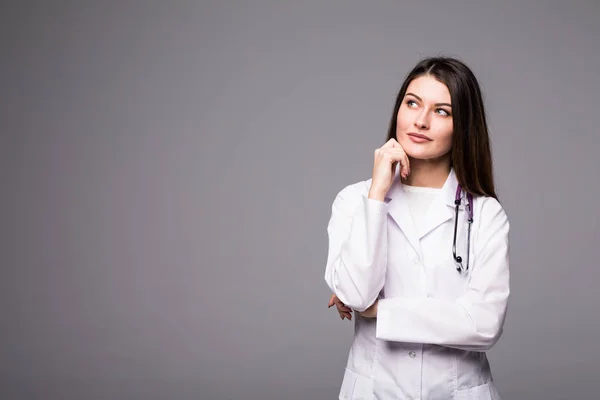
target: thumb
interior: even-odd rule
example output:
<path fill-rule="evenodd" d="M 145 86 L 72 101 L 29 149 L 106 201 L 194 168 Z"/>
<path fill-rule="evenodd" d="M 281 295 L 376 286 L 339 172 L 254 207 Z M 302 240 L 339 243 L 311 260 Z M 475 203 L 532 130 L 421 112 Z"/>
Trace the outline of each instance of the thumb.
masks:
<path fill-rule="evenodd" d="M 328 307 L 329 309 L 332 305 L 333 307 L 335 295 L 334 293 L 330 298 L 328 303 Z"/>

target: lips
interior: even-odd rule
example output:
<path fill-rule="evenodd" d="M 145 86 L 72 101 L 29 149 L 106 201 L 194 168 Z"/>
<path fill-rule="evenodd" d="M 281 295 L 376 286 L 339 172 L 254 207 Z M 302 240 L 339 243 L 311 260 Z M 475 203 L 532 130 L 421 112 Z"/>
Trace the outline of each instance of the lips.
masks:
<path fill-rule="evenodd" d="M 430 141 L 434 140 L 429 137 L 425 135 L 412 132 L 410 133 L 409 133 L 406 135 L 411 136 L 417 138 L 426 140 Z"/>

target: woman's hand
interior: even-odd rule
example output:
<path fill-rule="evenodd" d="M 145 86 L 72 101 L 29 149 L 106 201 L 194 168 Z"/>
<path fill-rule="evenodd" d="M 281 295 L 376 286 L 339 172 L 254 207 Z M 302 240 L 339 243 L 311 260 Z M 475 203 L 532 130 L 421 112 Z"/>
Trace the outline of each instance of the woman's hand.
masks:
<path fill-rule="evenodd" d="M 348 307 L 334 294 L 332 294 L 329 301 L 328 306 L 329 308 L 335 304 L 341 319 L 346 318 L 350 320 L 352 319 L 352 312 L 353 310 Z M 378 303 L 377 299 L 371 306 L 364 311 L 357 313 L 361 316 L 367 318 L 377 318 Z"/>
<path fill-rule="evenodd" d="M 351 309 L 344 304 L 335 294 L 332 294 L 332 295 L 329 300 L 328 306 L 329 308 L 335 304 L 336 306 L 341 319 L 348 318 L 346 319 L 352 320 L 352 309 Z"/>
<path fill-rule="evenodd" d="M 378 304 L 378 300 L 376 300 L 371 306 L 364 311 L 357 313 L 361 316 L 367 318 L 376 318 L 377 316 Z"/>
<path fill-rule="evenodd" d="M 369 198 L 383 201 L 392 184 L 395 173 L 396 166 L 398 162 L 401 164 L 400 174 L 404 180 L 410 173 L 410 169 L 408 157 L 398 142 L 392 138 L 381 147 L 375 150 L 374 155 L 374 163 L 372 177 L 371 188 L 369 192 Z"/>

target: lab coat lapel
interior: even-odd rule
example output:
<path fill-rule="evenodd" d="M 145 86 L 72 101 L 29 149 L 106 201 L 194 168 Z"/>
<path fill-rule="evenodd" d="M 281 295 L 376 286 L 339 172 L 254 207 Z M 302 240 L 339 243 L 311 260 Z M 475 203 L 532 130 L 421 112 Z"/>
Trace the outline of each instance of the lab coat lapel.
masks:
<path fill-rule="evenodd" d="M 453 217 L 453 211 L 455 211 L 455 199 L 458 182 L 453 169 L 451 169 L 447 179 L 443 186 L 440 194 L 431 205 L 423 223 L 423 231 L 419 233 L 418 238 L 420 239 L 439 226 Z M 459 209 L 463 209 L 462 201 Z"/>
<path fill-rule="evenodd" d="M 389 214 L 400 228 L 416 252 L 420 254 L 420 247 L 418 235 L 409 208 L 405 193 L 402 187 L 399 174 L 397 174 L 387 194 L 386 199 L 389 205 L 388 212 Z"/>

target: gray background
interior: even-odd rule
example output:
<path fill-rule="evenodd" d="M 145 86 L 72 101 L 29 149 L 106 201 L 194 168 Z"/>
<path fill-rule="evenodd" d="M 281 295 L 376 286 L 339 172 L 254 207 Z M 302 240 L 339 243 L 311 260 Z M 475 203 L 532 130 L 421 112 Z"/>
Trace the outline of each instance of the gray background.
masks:
<path fill-rule="evenodd" d="M 600 4 L 593 1 L 547 2 L 483 1 L 239 1 L 167 2 L 143 1 L 3 2 L 0 11 L 1 156 L 0 399 L 335 399 L 352 337 L 352 325 L 326 306 L 329 293 L 323 278 L 327 247 L 326 226 L 335 194 L 346 185 L 370 177 L 373 149 L 383 143 L 395 96 L 405 74 L 423 56 L 440 54 L 460 57 L 470 65 L 481 82 L 489 115 L 499 196 L 511 220 L 512 297 L 504 337 L 488 355 L 503 399 L 596 399 L 600 372 L 598 305 L 598 148 Z"/>

